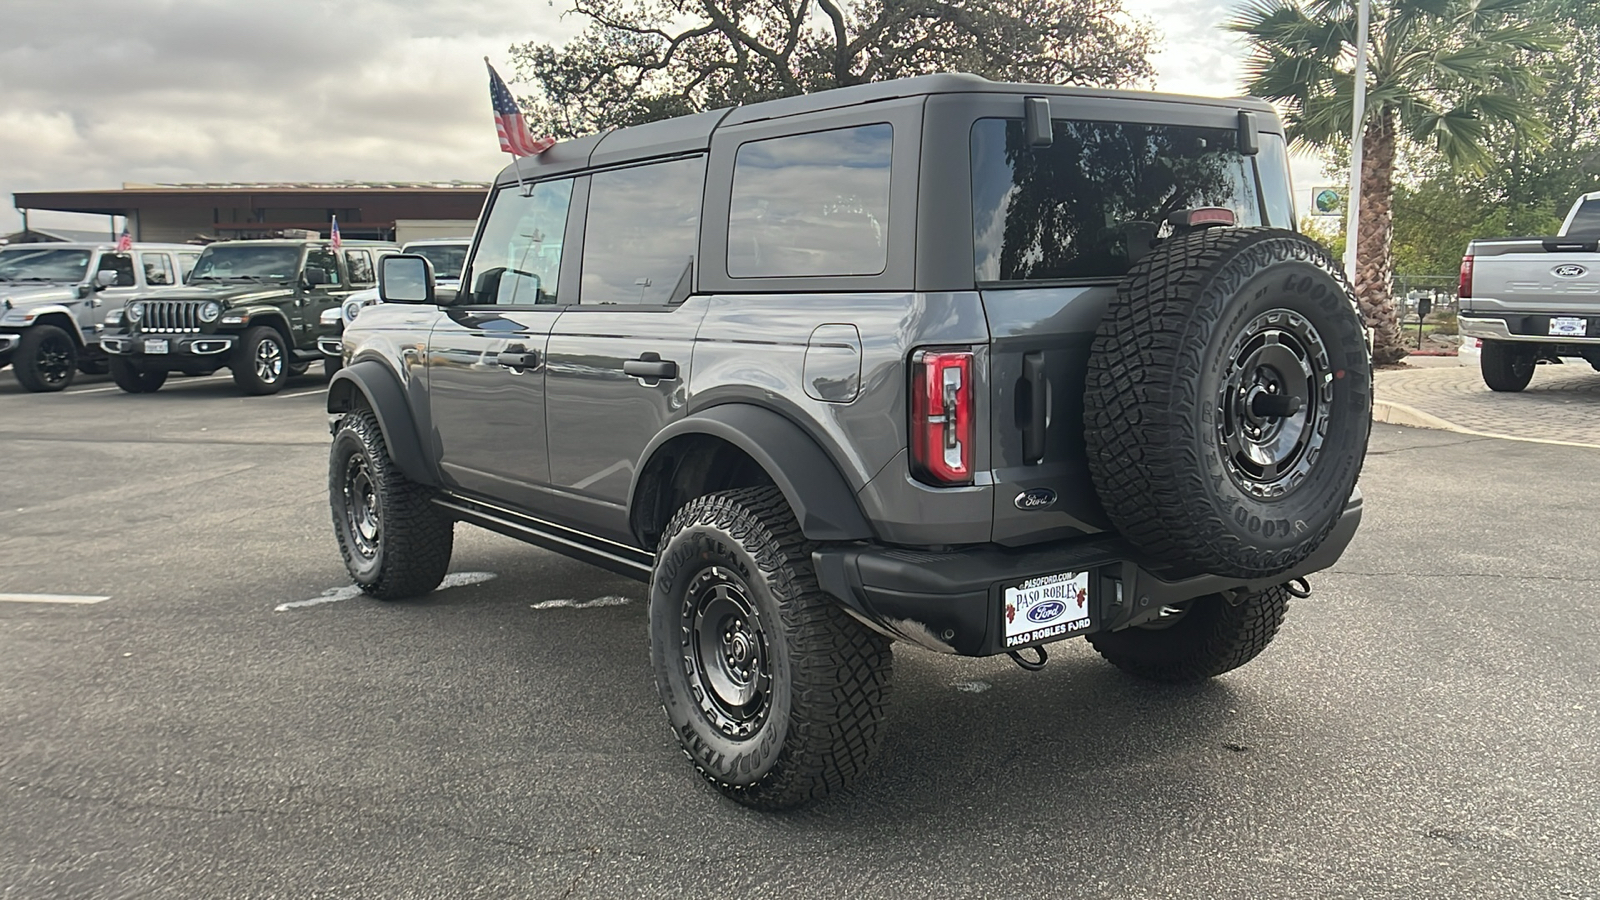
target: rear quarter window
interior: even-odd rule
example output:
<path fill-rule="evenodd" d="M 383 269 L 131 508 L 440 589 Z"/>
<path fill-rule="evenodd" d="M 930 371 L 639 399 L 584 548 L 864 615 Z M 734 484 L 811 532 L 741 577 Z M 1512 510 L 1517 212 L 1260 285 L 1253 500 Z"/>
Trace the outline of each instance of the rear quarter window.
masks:
<path fill-rule="evenodd" d="M 1170 234 L 1169 215 L 1190 207 L 1217 206 L 1233 209 L 1239 225 L 1262 225 L 1262 207 L 1252 159 L 1238 152 L 1236 129 L 1068 120 L 1054 120 L 1052 146 L 1039 148 L 1027 145 L 1022 120 L 993 118 L 974 122 L 971 139 L 975 275 L 979 283 L 1119 278 L 1131 268 L 1130 244 L 1153 232 L 1159 237 Z"/>
<path fill-rule="evenodd" d="M 1565 232 L 1569 236 L 1600 237 L 1600 198 L 1587 200 L 1577 208 Z"/>

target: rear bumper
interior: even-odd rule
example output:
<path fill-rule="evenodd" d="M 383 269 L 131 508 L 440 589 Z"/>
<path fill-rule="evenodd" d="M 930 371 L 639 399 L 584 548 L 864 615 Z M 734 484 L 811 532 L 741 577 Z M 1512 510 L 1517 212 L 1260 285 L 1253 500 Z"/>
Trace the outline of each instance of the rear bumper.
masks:
<path fill-rule="evenodd" d="M 1588 335 L 1584 337 L 1549 335 L 1549 319 L 1563 315 L 1559 313 L 1484 315 L 1462 312 L 1458 317 L 1458 330 L 1461 335 L 1483 339 L 1539 344 L 1582 346 L 1600 346 L 1600 317 L 1576 315 L 1572 317 L 1586 319 Z"/>
<path fill-rule="evenodd" d="M 992 545 L 950 552 L 915 551 L 864 545 L 844 545 L 819 549 L 813 556 L 820 587 L 877 630 L 935 651 L 968 656 L 986 656 L 1097 631 L 1116 630 L 1157 618 L 1163 606 L 1237 588 L 1260 590 L 1331 567 L 1350 543 L 1362 517 L 1362 498 L 1357 489 L 1331 534 L 1310 558 L 1285 573 L 1254 580 L 1205 575 L 1173 581 L 1164 580 L 1141 566 L 1134 548 L 1121 538 L 1110 536 L 1050 545 L 1041 549 L 1014 550 Z M 1007 646 L 1001 628 L 1005 588 L 1030 579 L 1065 572 L 1088 573 L 1091 627 Z"/>

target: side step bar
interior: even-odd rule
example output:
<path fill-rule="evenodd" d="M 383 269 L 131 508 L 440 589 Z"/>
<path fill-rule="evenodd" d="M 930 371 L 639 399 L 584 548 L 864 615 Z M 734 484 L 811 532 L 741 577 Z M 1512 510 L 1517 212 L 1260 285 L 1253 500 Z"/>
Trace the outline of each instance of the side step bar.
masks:
<path fill-rule="evenodd" d="M 653 568 L 653 555 L 632 547 L 595 537 L 576 530 L 501 508 L 458 497 L 435 497 L 433 502 L 450 513 L 453 518 L 553 551 L 642 582 L 648 582 Z"/>

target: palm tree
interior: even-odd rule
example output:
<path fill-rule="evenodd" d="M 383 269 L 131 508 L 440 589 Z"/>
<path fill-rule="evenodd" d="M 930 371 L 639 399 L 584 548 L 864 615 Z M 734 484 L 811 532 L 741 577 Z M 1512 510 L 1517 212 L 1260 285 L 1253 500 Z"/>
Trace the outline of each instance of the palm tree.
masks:
<path fill-rule="evenodd" d="M 1537 142 L 1545 130 L 1530 101 L 1543 91 L 1538 57 L 1560 47 L 1552 27 L 1538 19 L 1541 0 L 1372 0 L 1366 115 L 1362 131 L 1361 205 L 1354 285 L 1361 310 L 1374 335 L 1374 362 L 1397 362 L 1405 356 L 1391 285 L 1392 198 L 1397 153 L 1403 141 L 1436 150 L 1454 165 L 1482 171 L 1494 163 L 1487 149 L 1492 131 L 1508 128 Z M 1324 148 L 1344 145 L 1352 122 L 1356 26 L 1356 0 L 1248 0 L 1225 27 L 1246 37 L 1249 44 L 1245 90 L 1281 104 L 1293 143 Z"/>

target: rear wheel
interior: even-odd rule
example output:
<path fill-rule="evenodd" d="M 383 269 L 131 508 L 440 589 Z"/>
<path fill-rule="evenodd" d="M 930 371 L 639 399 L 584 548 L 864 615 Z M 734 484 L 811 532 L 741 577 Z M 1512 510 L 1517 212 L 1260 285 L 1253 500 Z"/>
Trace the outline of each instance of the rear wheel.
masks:
<path fill-rule="evenodd" d="M 1536 367 L 1537 355 L 1533 347 L 1512 342 L 1485 340 L 1481 349 L 1480 370 L 1485 384 L 1494 392 L 1519 392 L 1525 389 L 1531 381 Z"/>
<path fill-rule="evenodd" d="M 23 331 L 13 360 L 17 381 L 29 392 L 53 392 L 65 389 L 74 379 L 78 366 L 78 349 L 71 335 L 61 328 L 53 325 L 39 324 Z"/>
<path fill-rule="evenodd" d="M 168 372 L 164 369 L 143 369 L 128 360 L 112 358 L 109 362 L 109 369 L 113 382 L 125 392 L 133 394 L 152 393 L 158 391 L 168 377 Z"/>
<path fill-rule="evenodd" d="M 680 510 L 664 532 L 651 582 L 649 605 L 652 658 L 659 693 L 672 730 L 700 774 L 726 796 L 757 809 L 784 809 L 816 800 L 850 783 L 866 770 L 883 738 L 885 703 L 893 667 L 889 642 L 849 616 L 819 589 L 809 560 L 812 549 L 779 490 L 768 486 L 722 492 L 694 499 Z"/>
<path fill-rule="evenodd" d="M 1361 323 L 1337 263 L 1317 244 L 1295 233 L 1265 228 L 1210 230 L 1174 238 L 1143 258 L 1120 286 L 1099 326 L 1091 351 L 1083 414 L 1090 472 L 1101 503 L 1122 535 L 1173 576 L 1206 573 L 1255 578 L 1283 573 L 1315 552 L 1342 515 L 1361 468 L 1370 427 L 1371 367 Z"/>
<path fill-rule="evenodd" d="M 276 329 L 266 326 L 255 326 L 245 332 L 235 350 L 230 366 L 235 384 L 247 394 L 256 395 L 274 394 L 281 390 L 289 375 L 289 352 L 285 340 Z"/>
<path fill-rule="evenodd" d="M 287 368 L 288 374 L 292 377 L 299 377 L 308 373 L 311 366 L 311 362 L 291 362 Z"/>
<path fill-rule="evenodd" d="M 1281 625 L 1288 606 L 1289 594 L 1281 585 L 1237 599 L 1215 593 L 1162 609 L 1161 617 L 1142 626 L 1088 635 L 1088 641 L 1105 659 L 1123 671 L 1146 680 L 1175 684 L 1200 682 L 1244 665 L 1262 652 L 1274 638 Z"/>
<path fill-rule="evenodd" d="M 107 374 L 109 369 L 108 360 L 102 357 L 90 358 L 79 357 L 78 370 L 85 375 L 96 376 Z"/>
<path fill-rule="evenodd" d="M 445 577 L 453 550 L 453 521 L 432 502 L 432 491 L 408 479 L 389 457 L 381 428 L 373 411 L 364 408 L 342 415 L 335 429 L 330 459 L 329 482 L 330 505 L 337 542 L 350 576 L 363 591 L 385 601 L 425 595 L 435 589 Z"/>

